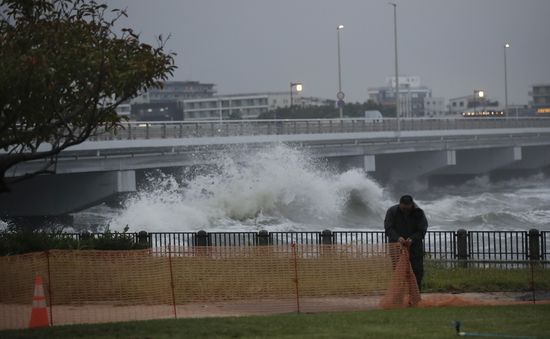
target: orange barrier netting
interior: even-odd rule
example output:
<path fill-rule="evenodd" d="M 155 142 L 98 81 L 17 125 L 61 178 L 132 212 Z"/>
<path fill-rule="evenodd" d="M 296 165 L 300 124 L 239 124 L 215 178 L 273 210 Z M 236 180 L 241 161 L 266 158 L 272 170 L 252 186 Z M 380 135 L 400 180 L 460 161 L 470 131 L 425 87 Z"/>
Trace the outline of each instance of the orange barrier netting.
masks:
<path fill-rule="evenodd" d="M 391 256 L 394 261 L 397 261 L 392 279 L 389 287 L 386 293 L 380 302 L 380 306 L 384 308 L 402 307 L 406 305 L 413 306 L 417 306 L 421 300 L 419 288 L 417 284 L 416 279 L 409 260 L 410 255 L 409 250 L 409 246 L 405 246 L 397 249 L 393 248 L 390 249 Z M 395 251 L 399 251 L 396 254 Z"/>
<path fill-rule="evenodd" d="M 417 304 L 420 298 L 408 261 L 408 251 L 402 251 L 399 244 L 381 244 L 377 245 L 297 245 L 226 247 L 206 247 L 190 249 L 170 248 L 127 251 L 80 251 L 61 250 L 13 256 L 0 257 L 0 329 L 27 328 L 29 324 L 36 276 L 42 276 L 48 311 L 48 319 L 52 325 L 172 318 L 295 312 L 337 311 L 409 306 Z"/>

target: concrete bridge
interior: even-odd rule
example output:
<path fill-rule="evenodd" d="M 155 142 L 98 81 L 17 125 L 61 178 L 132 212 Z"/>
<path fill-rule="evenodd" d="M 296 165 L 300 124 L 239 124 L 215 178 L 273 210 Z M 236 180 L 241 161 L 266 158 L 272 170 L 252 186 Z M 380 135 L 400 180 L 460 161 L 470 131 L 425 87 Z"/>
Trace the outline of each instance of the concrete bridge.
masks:
<path fill-rule="evenodd" d="M 60 154 L 55 167 L 55 175 L 45 175 L 14 185 L 11 193 L 0 195 L 0 215 L 11 217 L 50 216 L 65 215 L 100 203 L 115 195 L 136 190 L 136 173 L 151 169 L 213 164 L 213 155 L 230 146 L 251 149 L 282 143 L 305 150 L 314 157 L 323 158 L 341 170 L 359 167 L 381 181 L 414 179 L 419 177 L 486 174 L 499 170 L 536 170 L 550 166 L 550 118 L 501 119 L 497 118 L 459 118 L 455 119 L 401 119 L 399 127 L 395 119 L 387 119 L 381 122 L 370 122 L 363 119 L 271 120 L 218 121 L 202 122 L 128 122 L 116 133 L 102 133 L 79 145 L 70 148 Z M 41 160 L 22 164 L 12 169 L 8 175 L 19 176 L 41 167 Z"/>

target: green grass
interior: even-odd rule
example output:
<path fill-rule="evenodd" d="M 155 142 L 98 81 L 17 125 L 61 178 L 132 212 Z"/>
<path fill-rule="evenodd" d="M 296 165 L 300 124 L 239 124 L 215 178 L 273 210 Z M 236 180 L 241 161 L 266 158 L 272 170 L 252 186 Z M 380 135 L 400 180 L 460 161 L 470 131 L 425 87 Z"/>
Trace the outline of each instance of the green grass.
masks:
<path fill-rule="evenodd" d="M 532 273 L 530 268 L 524 268 L 506 269 L 494 267 L 484 268 L 476 268 L 472 267 L 464 268 L 458 267 L 450 268 L 433 261 L 426 261 L 425 266 L 425 274 L 423 282 L 423 292 L 477 292 L 500 291 L 526 291 L 532 288 L 531 282 L 534 281 L 534 288 L 538 290 L 550 290 L 550 269 L 539 266 L 535 267 Z"/>
<path fill-rule="evenodd" d="M 535 336 L 539 338 L 550 338 L 550 305 L 522 305 L 516 306 L 438 308 L 425 308 L 386 310 L 346 313 L 294 314 L 265 316 L 165 320 L 89 325 L 60 326 L 51 328 L 32 330 L 6 331 L 0 332 L 0 338 L 107 338 L 219 338 L 444 338 L 457 338 L 452 323 L 453 319 L 462 321 L 462 331 L 493 333 L 521 336 Z"/>

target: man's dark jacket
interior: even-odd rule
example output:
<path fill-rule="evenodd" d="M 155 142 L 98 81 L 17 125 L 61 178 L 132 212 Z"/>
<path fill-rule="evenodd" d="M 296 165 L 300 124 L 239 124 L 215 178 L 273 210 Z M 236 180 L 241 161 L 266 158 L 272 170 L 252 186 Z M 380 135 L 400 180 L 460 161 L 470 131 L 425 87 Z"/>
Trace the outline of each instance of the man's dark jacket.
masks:
<path fill-rule="evenodd" d="M 385 233 L 390 242 L 397 242 L 400 237 L 412 239 L 411 252 L 411 256 L 423 256 L 423 240 L 428 228 L 428 223 L 424 213 L 416 204 L 413 204 L 413 208 L 409 214 L 408 214 L 400 210 L 399 205 L 394 205 L 387 210 L 386 216 L 384 221 Z"/>

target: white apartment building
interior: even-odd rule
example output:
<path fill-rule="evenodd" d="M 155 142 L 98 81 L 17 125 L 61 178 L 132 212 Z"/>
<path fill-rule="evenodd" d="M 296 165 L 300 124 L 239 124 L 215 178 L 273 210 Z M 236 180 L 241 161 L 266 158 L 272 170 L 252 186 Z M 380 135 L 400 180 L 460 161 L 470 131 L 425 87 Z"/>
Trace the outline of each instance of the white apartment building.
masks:
<path fill-rule="evenodd" d="M 473 95 L 463 96 L 449 99 L 448 111 L 452 114 L 461 115 L 465 112 L 471 112 L 482 111 L 488 109 L 495 110 L 493 109 L 498 109 L 500 103 L 496 100 L 492 100 L 486 97 L 481 98 Z"/>
<path fill-rule="evenodd" d="M 460 97 L 454 98 L 449 99 L 449 104 L 448 108 L 450 113 L 453 114 L 461 114 L 464 112 L 469 110 L 472 106 L 473 100 L 472 101 L 473 96 L 464 96 Z"/>
<path fill-rule="evenodd" d="M 440 117 L 444 116 L 448 114 L 448 110 L 445 103 L 445 98 L 441 97 L 425 97 L 424 100 L 425 117 Z"/>
<path fill-rule="evenodd" d="M 208 98 L 189 99 L 179 101 L 183 107 L 184 113 L 184 119 L 188 121 L 199 120 L 213 120 L 228 119 L 232 117 L 238 117 L 244 119 L 255 119 L 261 114 L 273 109 L 281 107 L 289 106 L 290 102 L 289 93 L 283 92 L 269 92 L 267 93 L 260 93 L 238 94 L 216 96 Z"/>
<path fill-rule="evenodd" d="M 400 88 L 401 86 L 416 88 L 421 86 L 421 80 L 420 76 L 398 76 L 399 84 Z M 387 86 L 394 88 L 395 88 L 396 84 L 396 81 L 395 76 L 388 76 L 385 80 Z"/>
<path fill-rule="evenodd" d="M 419 76 L 399 76 L 399 103 L 401 116 L 406 117 L 416 117 L 423 116 L 425 113 L 424 103 L 426 98 L 430 98 L 432 92 L 430 88 L 421 85 L 421 81 Z M 386 86 L 368 88 L 368 99 L 385 106 L 395 106 L 396 102 L 395 93 L 395 77 L 386 77 Z"/>
<path fill-rule="evenodd" d="M 208 120 L 216 120 L 233 118 L 246 119 L 256 119 L 259 115 L 273 110 L 290 106 L 290 92 L 267 92 L 263 93 L 255 93 L 241 94 L 221 95 L 208 98 L 203 98 L 180 100 L 179 103 L 183 108 L 185 121 Z M 330 100 L 313 97 L 304 97 L 297 93 L 293 93 L 292 102 L 293 106 L 299 106 L 303 107 L 312 106 L 320 106 L 330 104 Z"/>
<path fill-rule="evenodd" d="M 165 81 L 161 88 L 150 88 L 131 100 L 131 104 L 143 104 L 165 102 L 173 102 L 188 99 L 211 97 L 216 93 L 215 84 L 201 83 L 197 81 Z"/>

